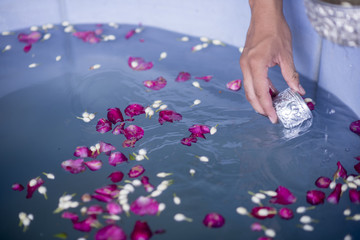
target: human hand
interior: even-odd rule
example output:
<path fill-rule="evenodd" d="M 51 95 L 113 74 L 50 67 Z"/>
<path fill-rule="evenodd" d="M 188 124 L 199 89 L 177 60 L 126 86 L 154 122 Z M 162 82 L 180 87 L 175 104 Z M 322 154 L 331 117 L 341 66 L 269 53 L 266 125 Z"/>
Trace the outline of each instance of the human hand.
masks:
<path fill-rule="evenodd" d="M 247 35 L 245 46 L 240 59 L 240 65 L 243 73 L 244 81 L 244 86 L 246 97 L 256 112 L 263 115 L 267 116 L 272 123 L 276 123 L 278 119 L 272 103 L 272 98 L 269 91 L 276 93 L 278 92 L 268 77 L 268 68 L 278 65 L 280 66 L 282 75 L 290 88 L 304 96 L 305 92 L 299 82 L 299 76 L 295 69 L 292 52 L 291 37 L 291 33 L 282 12 L 282 0 L 258 0 L 252 1 L 250 0 L 250 4 L 252 15 Z"/>

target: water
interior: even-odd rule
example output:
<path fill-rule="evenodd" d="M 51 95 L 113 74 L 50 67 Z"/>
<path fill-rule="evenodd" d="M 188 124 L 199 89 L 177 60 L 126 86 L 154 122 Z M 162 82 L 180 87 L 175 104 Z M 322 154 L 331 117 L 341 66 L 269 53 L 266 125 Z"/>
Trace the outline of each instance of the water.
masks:
<path fill-rule="evenodd" d="M 17 31 L 15 35 L 1 37 L 1 47 L 11 43 L 12 49 L 0 55 L 0 85 L 0 103 L 1 115 L 0 122 L 2 175 L 0 200 L 3 218 L 0 230 L 3 239 L 52 239 L 54 234 L 66 232 L 71 240 L 87 235 L 72 229 L 71 222 L 52 212 L 56 209 L 59 197 L 64 193 L 77 193 L 76 200 L 84 193 L 91 193 L 97 188 L 110 184 L 107 175 L 118 169 L 126 174 L 138 161 L 111 167 L 103 154 L 99 157 L 104 163 L 103 168 L 96 172 L 86 171 L 75 176 L 61 169 L 61 161 L 74 158 L 72 154 L 77 146 L 90 146 L 100 141 L 110 142 L 126 155 L 143 148 L 147 149 L 150 160 L 140 162 L 146 169 L 145 174 L 153 185 L 158 185 L 163 179 L 156 177 L 157 172 L 171 172 L 174 183 L 156 200 L 166 203 L 167 209 L 158 216 L 121 216 L 122 220 L 118 223 L 129 236 L 136 220 L 146 220 L 152 230 L 165 229 L 166 234 L 156 235 L 152 239 L 256 239 L 265 234 L 249 230 L 252 222 L 258 222 L 277 231 L 276 239 L 343 239 L 346 234 L 352 235 L 353 239 L 360 239 L 358 222 L 345 220 L 343 210 L 350 207 L 352 214 L 359 213 L 359 207 L 349 201 L 347 191 L 342 197 L 338 206 L 325 203 L 306 213 L 320 222 L 312 224 L 316 230 L 307 233 L 297 226 L 302 215 L 296 213 L 294 219 L 286 221 L 277 216 L 262 221 L 236 214 L 235 209 L 242 205 L 249 210 L 254 206 L 247 191 L 274 190 L 280 185 L 287 187 L 297 198 L 297 203 L 287 206 L 295 211 L 298 206 L 310 206 L 306 202 L 306 191 L 318 188 L 313 184 L 319 176 L 332 177 L 337 168 L 335 163 L 340 160 L 349 173 L 356 173 L 352 166 L 358 162 L 353 157 L 360 155 L 360 138 L 348 130 L 349 123 L 358 119 L 339 99 L 321 89 L 316 89 L 315 84 L 302 77 L 302 84 L 307 91 L 307 96 L 316 100 L 313 125 L 309 131 L 295 138 L 288 136 L 281 125 L 272 125 L 268 120 L 254 112 L 245 97 L 244 91 L 232 92 L 226 89 L 226 82 L 243 77 L 238 65 L 239 53 L 235 47 L 210 46 L 198 52 L 191 52 L 191 47 L 201 42 L 192 36 L 189 42 L 177 41 L 183 35 L 150 27 L 126 41 L 123 36 L 134 26 L 122 25 L 117 29 L 104 25 L 104 34 L 115 34 L 117 40 L 93 44 L 85 43 L 63 31 L 61 26 L 48 30 L 53 36 L 48 40 L 36 43 L 28 54 L 22 51 L 24 44 L 17 41 L 16 35 L 27 30 Z M 97 119 L 106 117 L 106 110 L 111 107 L 118 107 L 123 111 L 128 104 L 139 103 L 146 106 L 159 99 L 184 117 L 180 122 L 159 124 L 156 115 L 150 120 L 142 115 L 136 117 L 133 123 L 144 128 L 145 132 L 144 138 L 138 141 L 133 149 L 121 147 L 124 136 L 115 136 L 110 133 L 102 134 L 95 131 Z M 36 192 L 32 199 L 25 199 L 26 193 L 11 191 L 11 185 L 17 181 L 25 186 L 30 179 L 41 175 L 43 171 L 55 173 L 56 180 L 47 180 L 43 175 L 50 199 L 46 200 Z M 182 138 L 189 136 L 188 128 L 194 124 L 219 125 L 216 135 L 210 135 L 189 147 L 179 144 Z M 210 82 L 199 81 L 203 90 L 193 87 L 191 82 L 175 82 L 176 75 L 184 70 L 195 76 L 214 75 Z M 220 212 L 227 220 L 221 229 L 208 229 L 202 225 L 203 217 L 210 212 Z M 155 63 L 153 69 L 141 72 L 134 71 L 127 66 L 128 56 L 138 56 Z M 145 80 L 153 80 L 161 75 L 169 82 L 164 89 L 148 92 L 141 82 Z M 25 234 L 18 225 L 18 215 L 21 211 L 34 214 L 35 218 Z M 279 90 L 287 88 L 277 67 L 268 73 Z M 85 110 L 97 113 L 96 119 L 87 124 L 77 119 Z M 193 219 L 193 223 L 173 221 L 175 213 L 182 213 Z M 130 202 L 147 192 L 141 187 L 128 196 Z M 96 25 L 80 25 L 74 27 L 79 30 L 94 30 Z M 173 192 L 183 200 L 177 207 L 172 201 Z M 200 162 L 195 156 L 205 155 L 211 160 L 207 163 Z M 157 61 L 162 51 L 168 52 L 168 57 L 161 61 Z M 202 104 L 189 108 L 195 99 L 200 99 Z M 88 70 L 95 64 L 102 64 L 100 69 Z M 197 171 L 192 178 L 188 172 L 191 168 Z M 35 68 L 27 68 L 33 62 L 40 64 Z M 54 61 L 57 55 L 62 55 L 61 61 Z M 267 200 L 263 200 L 264 205 L 270 205 Z M 96 230 L 89 234 L 91 239 Z M 325 189 L 327 196 L 331 190 Z M 278 210 L 283 206 L 275 205 Z"/>

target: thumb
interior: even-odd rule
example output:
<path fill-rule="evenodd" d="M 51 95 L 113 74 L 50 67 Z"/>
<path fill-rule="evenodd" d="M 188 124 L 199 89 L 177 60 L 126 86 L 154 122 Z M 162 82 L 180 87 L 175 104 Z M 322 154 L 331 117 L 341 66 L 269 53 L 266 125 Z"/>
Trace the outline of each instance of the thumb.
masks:
<path fill-rule="evenodd" d="M 288 57 L 286 61 L 283 61 L 279 63 L 281 70 L 281 72 L 285 80 L 290 88 L 297 92 L 301 95 L 305 95 L 305 91 L 301 85 L 299 81 L 299 74 L 296 72 L 292 57 Z"/>

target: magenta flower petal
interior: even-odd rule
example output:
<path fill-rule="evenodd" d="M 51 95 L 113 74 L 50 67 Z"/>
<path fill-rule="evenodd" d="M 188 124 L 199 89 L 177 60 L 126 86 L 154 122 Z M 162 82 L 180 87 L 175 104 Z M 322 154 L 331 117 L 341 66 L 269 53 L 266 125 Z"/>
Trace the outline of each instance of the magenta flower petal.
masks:
<path fill-rule="evenodd" d="M 73 224 L 73 228 L 79 231 L 86 232 L 90 232 L 92 229 L 92 224 L 97 221 L 95 216 L 93 215 L 91 215 L 84 220 L 80 222 L 74 222 Z"/>
<path fill-rule="evenodd" d="M 360 175 L 360 163 L 359 163 L 355 165 L 354 168 Z"/>
<path fill-rule="evenodd" d="M 124 122 L 124 119 L 122 114 L 119 108 L 109 108 L 107 113 L 107 119 L 114 124 L 115 124 L 119 122 Z"/>
<path fill-rule="evenodd" d="M 128 175 L 131 178 L 135 178 L 139 176 L 144 173 L 145 170 L 143 166 L 141 165 L 137 165 L 133 167 L 132 167 L 129 172 Z"/>
<path fill-rule="evenodd" d="M 113 201 L 113 198 L 112 197 L 99 194 L 95 194 L 91 195 L 92 198 L 98 200 L 98 201 L 108 203 Z"/>
<path fill-rule="evenodd" d="M 98 215 L 104 213 L 104 208 L 103 210 L 102 206 L 98 205 L 93 205 L 89 207 L 88 206 L 86 213 L 89 215 Z"/>
<path fill-rule="evenodd" d="M 134 228 L 131 234 L 131 240 L 147 240 L 151 238 L 152 234 L 152 232 L 146 221 L 136 221 Z"/>
<path fill-rule="evenodd" d="M 349 127 L 351 131 L 360 136 L 360 120 L 359 120 L 352 122 Z"/>
<path fill-rule="evenodd" d="M 315 109 L 315 105 L 314 102 L 310 101 L 306 103 L 309 109 L 312 111 Z"/>
<path fill-rule="evenodd" d="M 279 214 L 281 218 L 288 220 L 294 217 L 293 211 L 291 209 L 287 208 L 282 208 L 279 210 Z"/>
<path fill-rule="evenodd" d="M 257 222 L 254 223 L 250 225 L 252 226 L 250 227 L 252 231 L 262 231 L 263 229 L 261 224 Z"/>
<path fill-rule="evenodd" d="M 92 161 L 84 162 L 84 163 L 91 171 L 95 171 L 99 170 L 102 166 L 102 161 L 100 160 L 90 160 Z"/>
<path fill-rule="evenodd" d="M 146 176 L 142 176 L 141 180 L 141 184 L 142 183 L 144 187 L 147 192 L 150 192 L 154 190 L 154 187 L 151 183 L 150 185 L 149 178 Z"/>
<path fill-rule="evenodd" d="M 337 179 L 340 177 L 344 179 L 348 178 L 347 177 L 347 172 L 340 162 L 338 160 L 337 164 L 338 168 L 334 175 L 334 178 Z"/>
<path fill-rule="evenodd" d="M 357 159 L 356 160 L 360 161 L 360 156 L 358 156 L 353 158 Z"/>
<path fill-rule="evenodd" d="M 292 203 L 296 202 L 296 197 L 286 188 L 282 186 L 280 186 L 276 189 L 277 195 L 278 196 L 273 197 L 270 199 L 270 203 L 275 203 L 283 205 L 293 204 Z"/>
<path fill-rule="evenodd" d="M 195 137 L 189 136 L 191 137 L 185 138 L 184 137 L 181 141 L 182 144 L 184 145 L 191 146 L 192 143 L 196 143 L 197 142 L 197 138 Z"/>
<path fill-rule="evenodd" d="M 321 191 L 316 190 L 312 190 L 307 192 L 306 199 L 309 204 L 315 205 L 322 204 L 324 203 L 325 195 L 326 194 Z"/>
<path fill-rule="evenodd" d="M 83 158 L 90 157 L 92 154 L 91 150 L 88 147 L 84 146 L 78 146 L 75 151 L 74 154 L 75 157 Z"/>
<path fill-rule="evenodd" d="M 44 181 L 39 177 L 38 177 L 34 179 L 32 179 L 30 180 L 27 185 L 27 193 L 26 197 L 27 199 L 32 197 L 33 193 L 42 185 L 43 185 Z"/>
<path fill-rule="evenodd" d="M 100 141 L 99 144 L 100 144 L 100 148 L 99 150 L 107 155 L 110 155 L 111 151 L 113 151 L 117 149 L 111 144 Z"/>
<path fill-rule="evenodd" d="M 81 173 L 82 172 L 86 170 L 86 168 L 84 164 L 84 160 L 82 159 L 78 159 L 74 160 L 70 159 L 68 160 L 66 160 L 61 163 L 62 168 L 67 171 L 73 174 Z"/>
<path fill-rule="evenodd" d="M 12 185 L 12 189 L 15 191 L 23 191 L 24 190 L 24 186 L 18 183 L 15 183 Z"/>
<path fill-rule="evenodd" d="M 132 104 L 128 106 L 127 106 L 124 111 L 126 115 L 130 117 L 131 119 L 133 116 L 142 115 L 140 114 L 145 114 L 145 109 L 142 105 L 138 104 Z"/>
<path fill-rule="evenodd" d="M 119 226 L 113 225 L 108 225 L 98 230 L 95 236 L 95 240 L 126 240 L 127 238 L 126 234 L 125 233 Z"/>
<path fill-rule="evenodd" d="M 136 32 L 136 30 L 134 29 L 132 29 L 126 33 L 125 38 L 128 39 L 132 37 Z"/>
<path fill-rule="evenodd" d="M 188 129 L 192 134 L 192 137 L 196 137 L 205 138 L 204 134 L 206 134 L 210 133 L 210 130 L 208 126 L 204 125 L 201 125 L 197 124 L 192 126 Z"/>
<path fill-rule="evenodd" d="M 331 194 L 327 197 L 327 201 L 333 204 L 337 204 L 339 201 L 341 194 L 341 188 L 342 184 L 341 183 L 337 183 L 339 184 L 336 184 L 335 188 Z"/>
<path fill-rule="evenodd" d="M 77 31 L 79 32 L 74 32 L 73 35 L 74 36 L 78 38 L 83 40 L 83 42 L 96 43 L 100 42 L 101 39 L 98 37 L 96 36 L 100 34 L 96 34 L 99 32 L 91 31 Z"/>
<path fill-rule="evenodd" d="M 256 240 L 273 240 L 273 238 L 262 236 L 264 237 L 260 237 Z"/>
<path fill-rule="evenodd" d="M 96 131 L 101 132 L 99 133 L 104 133 L 112 130 L 112 123 L 108 120 L 104 118 L 101 118 L 98 122 L 96 126 Z"/>
<path fill-rule="evenodd" d="M 159 203 L 154 199 L 148 197 L 140 196 L 135 201 L 131 203 L 130 208 L 130 209 L 134 214 L 142 216 L 145 215 L 156 215 L 158 211 L 158 209 Z"/>
<path fill-rule="evenodd" d="M 142 138 L 144 135 L 144 131 L 141 127 L 134 125 L 129 125 L 128 127 L 124 129 L 124 135 L 126 139 L 134 139 L 138 140 Z"/>
<path fill-rule="evenodd" d="M 130 147 L 134 147 L 135 144 L 137 140 L 134 138 L 132 139 L 125 139 L 122 144 L 123 147 L 125 148 Z"/>
<path fill-rule="evenodd" d="M 163 110 L 159 112 L 159 118 L 158 120 L 161 125 L 165 122 L 169 122 L 178 121 L 182 120 L 182 115 L 174 111 L 170 110 Z"/>
<path fill-rule="evenodd" d="M 152 68 L 153 67 L 153 63 L 151 62 L 146 62 L 143 58 L 139 57 L 129 57 L 128 62 L 129 67 L 133 69 L 134 70 L 139 71 L 148 70 Z"/>
<path fill-rule="evenodd" d="M 120 205 L 114 202 L 111 202 L 107 204 L 106 207 L 109 214 L 114 215 L 120 214 L 122 213 L 122 209 Z"/>
<path fill-rule="evenodd" d="M 111 184 L 104 187 L 100 188 L 99 188 L 95 190 L 95 193 L 103 195 L 112 197 L 116 197 L 116 196 L 119 192 L 119 191 L 116 184 Z"/>
<path fill-rule="evenodd" d="M 351 202 L 356 204 L 360 204 L 360 191 L 358 191 L 355 189 L 350 189 L 349 192 L 349 197 Z"/>
<path fill-rule="evenodd" d="M 275 216 L 277 212 L 275 208 L 271 207 L 263 206 L 262 207 L 258 206 L 259 207 L 254 207 L 251 212 L 251 215 L 256 218 L 258 219 L 262 219 L 271 218 Z M 258 212 L 264 209 L 268 211 L 268 214 L 261 214 Z"/>
<path fill-rule="evenodd" d="M 320 177 L 316 180 L 315 184 L 317 187 L 322 188 L 328 188 L 331 182 L 331 179 L 326 177 Z"/>
<path fill-rule="evenodd" d="M 18 39 L 21 43 L 22 42 L 32 45 L 31 44 L 38 42 L 41 37 L 42 36 L 40 32 L 35 31 L 28 34 L 21 33 L 18 35 Z"/>
<path fill-rule="evenodd" d="M 217 213 L 213 213 L 215 212 L 207 214 L 203 220 L 203 224 L 207 227 L 212 228 L 219 228 L 223 226 L 225 222 L 225 220 L 223 216 Z"/>
<path fill-rule="evenodd" d="M 70 212 L 63 212 L 61 217 L 65 219 L 70 219 L 73 223 L 78 221 L 79 218 L 77 214 Z"/>
<path fill-rule="evenodd" d="M 124 175 L 121 171 L 116 171 L 112 173 L 107 177 L 110 178 L 111 181 L 115 183 L 119 182 L 123 179 Z"/>
<path fill-rule="evenodd" d="M 235 80 L 234 80 L 227 83 L 226 86 L 229 90 L 236 91 L 240 90 L 241 86 L 241 80 L 239 79 Z"/>
<path fill-rule="evenodd" d="M 121 124 L 116 126 L 113 130 L 112 132 L 115 136 L 116 135 L 124 134 L 124 127 L 125 123 L 123 121 Z"/>
<path fill-rule="evenodd" d="M 27 45 L 23 48 L 24 53 L 25 52 L 26 53 L 30 51 L 32 47 L 32 44 L 29 44 Z"/>
<path fill-rule="evenodd" d="M 166 79 L 161 76 L 159 77 L 155 80 L 147 80 L 143 82 L 144 86 L 153 90 L 159 90 L 165 87 L 167 83 Z"/>
<path fill-rule="evenodd" d="M 127 158 L 123 153 L 119 152 L 113 152 L 109 157 L 109 164 L 113 166 L 117 166 L 116 165 L 121 163 L 129 161 L 128 160 Z"/>
<path fill-rule="evenodd" d="M 204 80 L 206 82 L 208 82 L 214 77 L 210 75 L 206 75 L 208 76 L 196 77 L 195 78 L 195 79 Z"/>
<path fill-rule="evenodd" d="M 191 77 L 191 75 L 187 72 L 180 72 L 176 78 L 175 81 L 179 82 L 183 82 L 188 81 Z"/>

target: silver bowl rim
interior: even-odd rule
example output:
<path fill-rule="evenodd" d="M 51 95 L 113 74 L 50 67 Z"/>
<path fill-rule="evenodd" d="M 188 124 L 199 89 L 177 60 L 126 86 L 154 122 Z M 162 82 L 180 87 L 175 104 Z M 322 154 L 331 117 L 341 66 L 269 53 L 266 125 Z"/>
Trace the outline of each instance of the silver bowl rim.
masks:
<path fill-rule="evenodd" d="M 304 0 L 306 1 L 313 2 L 318 4 L 327 6 L 331 7 L 335 7 L 341 9 L 348 10 L 357 9 L 355 10 L 359 9 L 360 11 L 360 5 L 351 5 L 351 7 L 348 6 L 344 6 L 339 4 L 335 4 L 327 2 L 320 0 Z"/>

